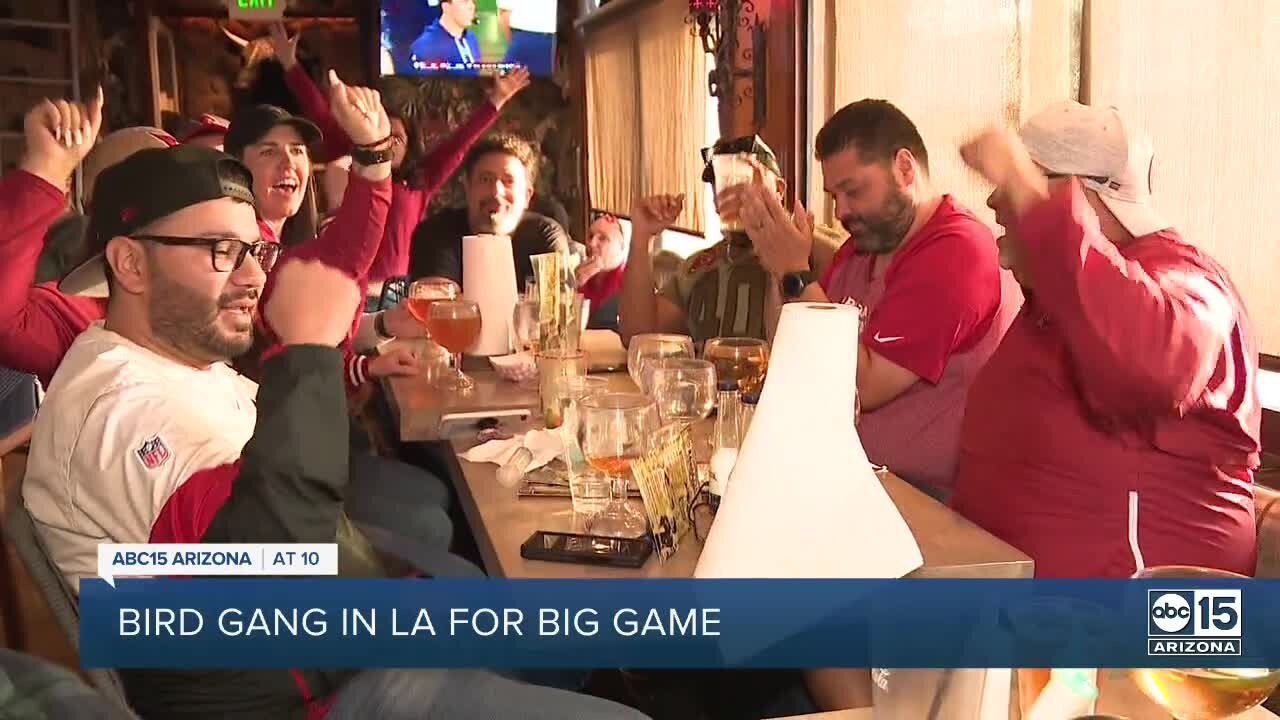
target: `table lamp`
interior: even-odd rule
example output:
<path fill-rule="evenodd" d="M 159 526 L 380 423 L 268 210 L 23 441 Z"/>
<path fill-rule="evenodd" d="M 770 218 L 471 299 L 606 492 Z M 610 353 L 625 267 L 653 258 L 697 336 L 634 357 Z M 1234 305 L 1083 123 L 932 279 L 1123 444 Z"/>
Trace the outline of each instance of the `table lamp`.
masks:
<path fill-rule="evenodd" d="M 898 578 L 924 564 L 918 545 L 864 453 L 854 422 L 859 322 L 858 309 L 850 305 L 791 303 L 783 307 L 774 341 L 769 370 L 754 417 L 741 446 L 730 480 L 695 570 L 697 578 Z"/>

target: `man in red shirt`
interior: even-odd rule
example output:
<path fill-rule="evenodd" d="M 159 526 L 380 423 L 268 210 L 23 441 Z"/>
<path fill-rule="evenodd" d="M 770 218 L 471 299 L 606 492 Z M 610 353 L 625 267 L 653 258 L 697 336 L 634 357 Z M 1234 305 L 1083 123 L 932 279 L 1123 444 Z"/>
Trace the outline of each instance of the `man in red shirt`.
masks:
<path fill-rule="evenodd" d="M 1001 258 L 1025 287 L 1028 301 L 999 348 L 972 385 L 963 427 L 954 508 L 1032 557 L 1039 577 L 1129 576 L 1138 565 L 1196 564 L 1252 575 L 1257 558 L 1251 472 L 1259 463 L 1260 406 L 1256 386 L 1258 350 L 1244 306 L 1224 268 L 1186 242 L 1150 206 L 1151 145 L 1113 110 L 1061 102 L 1032 117 L 1018 135 L 1002 129 L 988 130 L 961 149 L 964 159 L 996 187 L 988 202 L 1006 233 L 1001 240 Z"/>
<path fill-rule="evenodd" d="M 775 196 L 747 185 L 728 189 L 717 198 L 718 208 L 741 204 L 741 215 L 764 267 L 775 280 L 769 285 L 769 318 L 775 323 L 781 303 L 798 300 L 858 304 L 868 312 L 861 335 L 857 371 L 861 415 L 858 432 L 870 459 L 934 495 L 946 495 L 952 484 L 965 397 L 975 374 L 996 347 L 1022 301 L 1015 282 L 1000 270 L 990 229 L 952 197 L 938 193 L 929 180 L 927 150 L 913 122 L 887 101 L 866 99 L 841 108 L 818 133 L 815 152 L 822 165 L 826 189 L 834 196 L 837 216 L 850 235 L 820 277 L 810 266 L 810 223 L 803 212 L 787 214 Z"/>

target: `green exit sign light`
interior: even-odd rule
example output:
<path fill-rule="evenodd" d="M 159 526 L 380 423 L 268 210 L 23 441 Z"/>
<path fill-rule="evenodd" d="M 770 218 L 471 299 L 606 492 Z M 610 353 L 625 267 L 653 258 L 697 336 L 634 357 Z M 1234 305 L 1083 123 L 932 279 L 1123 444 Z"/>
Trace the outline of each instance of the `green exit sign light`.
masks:
<path fill-rule="evenodd" d="M 286 6 L 288 0 L 226 0 L 230 18 L 253 21 L 276 20 L 283 18 Z"/>

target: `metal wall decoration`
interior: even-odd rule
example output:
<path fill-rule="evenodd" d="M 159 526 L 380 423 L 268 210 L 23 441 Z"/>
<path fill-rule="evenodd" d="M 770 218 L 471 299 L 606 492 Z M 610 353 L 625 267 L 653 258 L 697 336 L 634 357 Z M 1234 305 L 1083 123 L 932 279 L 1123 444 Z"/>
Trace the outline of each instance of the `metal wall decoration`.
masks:
<path fill-rule="evenodd" d="M 756 13 L 756 0 L 689 0 L 689 15 L 686 21 L 694 27 L 690 31 L 701 40 L 704 52 L 711 56 L 713 65 L 708 74 L 708 89 L 711 96 L 730 104 L 753 101 L 753 121 L 758 126 L 763 125 L 766 113 L 765 70 L 765 27 Z M 750 30 L 752 43 L 744 47 L 739 41 L 740 30 Z M 737 78 L 750 79 L 735 91 Z"/>

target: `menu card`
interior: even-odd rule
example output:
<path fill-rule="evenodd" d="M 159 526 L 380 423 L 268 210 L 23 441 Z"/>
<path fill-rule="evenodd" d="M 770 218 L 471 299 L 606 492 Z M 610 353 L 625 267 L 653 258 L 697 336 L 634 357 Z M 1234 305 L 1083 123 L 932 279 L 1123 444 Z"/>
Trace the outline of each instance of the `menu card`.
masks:
<path fill-rule="evenodd" d="M 632 472 L 640 491 L 652 534 L 654 548 L 660 560 L 666 560 L 678 549 L 679 543 L 692 526 L 689 510 L 697 496 L 699 485 L 690 427 L 685 426 L 676 430 L 664 430 L 650 449 L 631 464 Z"/>

